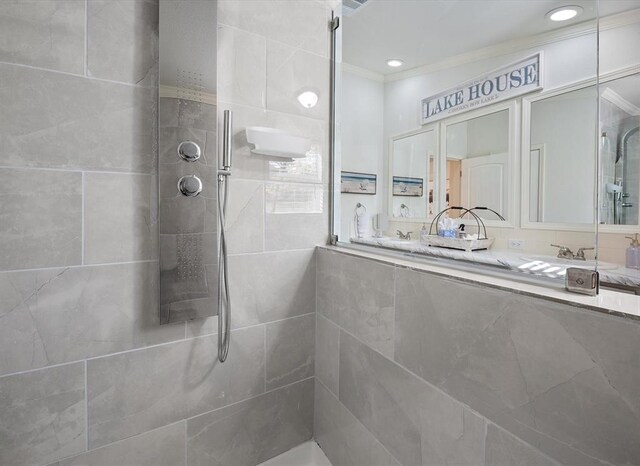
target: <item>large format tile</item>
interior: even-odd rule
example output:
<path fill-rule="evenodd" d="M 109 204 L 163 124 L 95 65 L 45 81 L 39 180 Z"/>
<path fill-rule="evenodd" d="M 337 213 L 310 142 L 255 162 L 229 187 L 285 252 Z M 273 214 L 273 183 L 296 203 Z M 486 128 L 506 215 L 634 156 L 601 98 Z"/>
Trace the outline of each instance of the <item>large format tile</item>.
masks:
<path fill-rule="evenodd" d="M 340 329 L 333 322 L 316 313 L 316 333 L 315 346 L 316 350 L 315 357 L 315 375 L 334 395 L 338 396 L 339 376 L 339 355 Z"/>
<path fill-rule="evenodd" d="M 87 358 L 183 338 L 184 325 L 159 326 L 158 301 L 157 263 L 145 263 L 87 267 L 60 268 L 0 274 L 0 319 L 3 323 L 0 327 L 0 374 L 10 373 Z"/>
<path fill-rule="evenodd" d="M 37 170 L 11 169 L 0 169 L 0 270 L 8 270 L 81 264 L 82 254 L 82 175 L 77 173 Z"/>
<path fill-rule="evenodd" d="M 486 466 L 514 466 L 518 465 L 537 466 L 557 466 L 560 464 L 547 457 L 537 450 L 499 428 L 490 424 L 487 429 L 487 433 L 485 449 L 485 462 Z"/>
<path fill-rule="evenodd" d="M 0 100 L 3 104 L 0 108 L 0 161 L 1 165 L 96 170 L 131 171 L 150 173 L 154 170 L 156 129 L 156 97 L 153 89 L 113 83 L 11 65 L 0 65 Z"/>
<path fill-rule="evenodd" d="M 315 302 L 316 272 L 314 250 L 307 250 L 230 256 L 229 263 L 230 291 L 233 301 L 232 324 L 235 328 L 259 323 L 263 323 L 315 312 Z"/>
<path fill-rule="evenodd" d="M 156 177 L 151 175 L 88 173 L 85 176 L 85 212 L 84 216 L 85 226 L 85 263 L 89 264 L 157 259 L 157 223 L 156 216 L 157 190 Z"/>
<path fill-rule="evenodd" d="M 28 373 L 0 378 L 0 464 L 7 466 L 33 464 L 48 464 L 58 459 L 84 451 L 86 438 L 85 425 L 85 384 L 84 363 L 78 363 Z"/>
<path fill-rule="evenodd" d="M 217 95 L 222 100 L 259 108 L 265 108 L 266 90 L 266 41 L 264 37 L 237 29 L 221 25 L 218 29 L 218 61 L 228 65 L 219 68 L 217 78 Z"/>
<path fill-rule="evenodd" d="M 259 0 L 247 0 L 237 1 L 224 0 L 219 1 L 218 22 L 246 30 L 265 37 L 274 40 L 324 56 L 328 56 L 328 46 L 329 34 L 327 25 L 330 18 L 330 12 L 323 2 L 278 0 L 267 2 Z"/>
<path fill-rule="evenodd" d="M 263 183 L 251 180 L 230 179 L 230 192 L 227 212 L 225 218 L 229 254 L 235 254 L 255 252 L 262 252 L 264 248 L 264 187 Z"/>
<path fill-rule="evenodd" d="M 352 466 L 356 465 L 379 466 L 394 466 L 400 464 L 356 418 L 320 383 L 316 382 L 315 391 L 315 404 L 314 437 L 333 466 Z"/>
<path fill-rule="evenodd" d="M 266 389 L 270 390 L 314 375 L 315 331 L 315 314 L 306 315 L 272 323 L 266 325 Z"/>
<path fill-rule="evenodd" d="M 307 52 L 300 49 L 268 40 L 267 45 L 267 109 L 277 111 L 305 116 L 323 120 L 327 120 L 329 115 L 329 63 L 328 59 Z M 303 107 L 297 100 L 299 94 L 307 91 L 314 91 L 318 96 L 318 103 L 312 108 Z"/>
<path fill-rule="evenodd" d="M 158 54 L 158 1 L 102 0 L 89 0 L 87 15 L 88 39 L 87 44 L 88 72 L 90 76 L 135 84 L 143 83 L 151 86 L 155 85 Z"/>
<path fill-rule="evenodd" d="M 26 65 L 78 74 L 84 74 L 85 3 L 77 0 L 5 0 L 0 3 L 0 28 L 3 32 L 0 36 L 0 61 Z"/>
<path fill-rule="evenodd" d="M 482 464 L 484 455 L 485 421 L 456 401 L 442 393 L 346 333 L 341 331 L 340 352 L 339 400 L 367 427 L 395 458 L 403 464 L 441 464 L 474 465 Z"/>
<path fill-rule="evenodd" d="M 118 442 L 60 461 L 58 466 L 111 466 L 115 465 L 148 466 L 184 466 L 186 450 L 185 421 L 164 427 Z"/>
<path fill-rule="evenodd" d="M 88 403 L 89 447 L 94 448 L 122 439 L 183 419 L 222 407 L 264 392 L 264 330 L 261 326 L 236 331 L 231 334 L 231 347 L 227 361 L 221 364 L 217 359 L 217 336 L 204 337 L 91 360 L 88 364 Z"/>
<path fill-rule="evenodd" d="M 389 357 L 393 357 L 394 307 L 394 268 L 367 260 L 323 250 L 318 250 L 318 279 L 317 300 L 318 312 L 355 335 L 363 341 Z"/>
<path fill-rule="evenodd" d="M 188 444 L 188 464 L 194 466 L 223 466 L 227 465 L 240 466 L 253 466 L 280 454 L 311 438 L 313 433 L 314 389 L 313 378 L 281 388 L 255 398 L 217 410 L 189 420 L 187 428 Z"/>

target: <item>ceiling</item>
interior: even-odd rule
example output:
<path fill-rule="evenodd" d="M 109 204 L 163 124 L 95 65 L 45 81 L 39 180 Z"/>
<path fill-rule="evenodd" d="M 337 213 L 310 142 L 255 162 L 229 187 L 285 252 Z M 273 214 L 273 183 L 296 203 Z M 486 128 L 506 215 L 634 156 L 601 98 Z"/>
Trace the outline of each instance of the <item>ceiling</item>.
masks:
<path fill-rule="evenodd" d="M 486 47 L 556 30 L 594 19 L 596 15 L 596 0 L 369 0 L 350 15 L 343 18 L 343 62 L 377 73 L 385 75 L 441 61 L 450 57 Z M 640 8 L 640 0 L 600 0 L 600 17 Z M 578 5 L 583 7 L 583 13 L 575 19 L 560 23 L 548 21 L 544 15 L 551 10 L 564 5 Z M 385 64 L 390 57 L 404 60 L 404 65 L 399 68 L 390 68 Z"/>

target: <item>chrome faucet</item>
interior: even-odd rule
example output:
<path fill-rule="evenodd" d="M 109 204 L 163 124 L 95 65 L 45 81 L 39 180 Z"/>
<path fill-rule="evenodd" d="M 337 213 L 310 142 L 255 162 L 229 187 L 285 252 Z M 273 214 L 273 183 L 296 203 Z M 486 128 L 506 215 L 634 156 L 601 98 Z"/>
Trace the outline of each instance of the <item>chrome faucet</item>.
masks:
<path fill-rule="evenodd" d="M 412 232 L 410 231 L 406 233 L 406 234 L 399 230 L 397 230 L 397 234 L 399 239 L 410 240 L 411 240 L 411 236 Z"/>
<path fill-rule="evenodd" d="M 559 248 L 557 256 L 559 258 L 573 260 L 578 260 L 585 261 L 586 259 L 583 251 L 589 250 L 593 250 L 595 248 L 591 247 L 579 248 L 575 255 L 568 247 L 560 245 L 551 244 L 551 246 Z"/>

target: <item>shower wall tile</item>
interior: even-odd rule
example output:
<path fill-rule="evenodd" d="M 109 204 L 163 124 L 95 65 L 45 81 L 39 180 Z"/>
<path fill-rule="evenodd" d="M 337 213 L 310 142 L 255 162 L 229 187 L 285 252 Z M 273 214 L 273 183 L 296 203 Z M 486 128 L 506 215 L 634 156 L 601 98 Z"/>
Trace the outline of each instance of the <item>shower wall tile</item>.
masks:
<path fill-rule="evenodd" d="M 265 355 L 264 350 L 264 328 L 260 326 L 233 332 L 231 336 L 231 345 L 227 361 L 223 365 L 217 361 L 217 336 L 210 336 L 96 359 L 88 361 L 88 419 L 90 448 L 95 448 L 174 422 L 228 405 L 264 392 Z"/>
<path fill-rule="evenodd" d="M 294 2 L 283 0 L 266 2 L 259 0 L 247 0 L 237 1 L 219 0 L 218 21 L 223 24 L 233 26 L 300 49 L 309 51 L 327 58 L 329 45 L 328 24 L 331 14 L 324 2 Z"/>
<path fill-rule="evenodd" d="M 252 180 L 233 179 L 230 185 L 230 192 L 226 217 L 226 229 L 229 254 L 260 252 L 264 251 L 264 183 Z"/>
<path fill-rule="evenodd" d="M 487 429 L 485 460 L 485 466 L 494 466 L 515 465 L 519 464 L 531 466 L 557 466 L 560 464 L 547 457 L 537 450 L 521 441 L 507 432 L 495 426 L 490 424 Z"/>
<path fill-rule="evenodd" d="M 327 59 L 284 44 L 272 41 L 267 41 L 267 109 L 324 120 L 328 119 L 329 111 L 329 95 L 327 91 L 329 82 L 329 63 Z M 303 107 L 296 98 L 300 93 L 309 90 L 316 92 L 319 98 L 318 103 L 312 108 Z"/>
<path fill-rule="evenodd" d="M 467 408 L 360 342 L 343 331 L 340 342 L 340 376 L 339 399 L 379 440 L 401 464 L 459 464 L 463 465 L 480 464 L 484 455 L 485 421 Z"/>
<path fill-rule="evenodd" d="M 266 41 L 264 37 L 245 31 L 221 25 L 218 30 L 218 61 L 229 65 L 219 68 L 217 78 L 217 94 L 221 100 L 259 108 L 265 108 L 266 88 Z"/>
<path fill-rule="evenodd" d="M 188 420 L 187 430 L 188 444 L 188 464 L 193 466 L 218 465 L 251 466 L 261 463 L 290 449 L 312 438 L 313 433 L 314 403 L 314 379 L 308 379 L 248 400 Z"/>
<path fill-rule="evenodd" d="M 272 253 L 237 255 L 229 257 L 229 272 L 230 292 L 234 300 L 234 307 L 232 325 L 238 327 L 268 322 L 315 312 L 315 294 L 316 280 L 314 250 L 301 250 Z"/>
<path fill-rule="evenodd" d="M 156 98 L 153 89 L 113 83 L 11 65 L 0 65 L 0 82 L 12 84 L 0 88 L 0 137 L 3 143 L 0 149 L 0 164 L 7 166 L 24 166 L 71 169 L 125 171 L 153 173 L 156 156 L 155 130 Z"/>
<path fill-rule="evenodd" d="M 351 466 L 356 465 L 379 466 L 399 466 L 400 464 L 356 418 L 321 383 L 316 382 L 315 389 L 315 403 L 314 438 L 328 458 L 333 466 Z"/>
<path fill-rule="evenodd" d="M 270 390 L 279 387 L 310 377 L 314 375 L 315 329 L 315 314 L 303 316 L 272 323 L 266 325 L 266 389 Z"/>
<path fill-rule="evenodd" d="M 0 378 L 0 464 L 7 465 L 40 464 L 48 464 L 59 459 L 84 451 L 86 438 L 85 425 L 85 375 L 83 362 L 28 373 Z"/>
<path fill-rule="evenodd" d="M 85 224 L 85 263 L 90 264 L 157 259 L 157 224 L 156 220 L 157 184 L 156 177 L 151 175 L 85 173 L 85 182 L 84 218 Z"/>
<path fill-rule="evenodd" d="M 0 319 L 2 323 L 0 330 L 0 375 L 68 362 L 184 338 L 184 325 L 159 326 L 158 307 L 157 262 L 94 267 L 58 268 L 0 274 Z"/>
<path fill-rule="evenodd" d="M 0 173 L 0 270 L 8 270 L 71 265 L 80 264 L 82 259 L 82 177 L 81 173 L 1 168 Z"/>
<path fill-rule="evenodd" d="M 84 74 L 84 62 L 85 6 L 84 2 L 73 0 L 9 0 L 0 2 L 0 30 L 4 32 L 0 36 L 0 61 L 26 65 L 78 74 Z"/>
<path fill-rule="evenodd" d="M 116 81 L 154 86 L 157 82 L 158 38 L 158 1 L 103 0 L 88 0 L 87 5 L 88 48 L 87 53 L 88 62 L 87 66 L 89 76 Z"/>
<path fill-rule="evenodd" d="M 266 251 L 273 251 L 295 249 L 304 249 L 327 244 L 329 237 L 328 231 L 329 217 L 328 212 L 317 214 L 285 214 L 287 213 L 266 214 L 265 239 Z"/>
<path fill-rule="evenodd" d="M 334 395 L 338 396 L 339 376 L 339 357 L 340 335 L 340 328 L 330 321 L 319 314 L 316 314 L 316 336 L 315 345 L 316 349 L 315 362 L 315 375 Z"/>
<path fill-rule="evenodd" d="M 394 268 L 383 264 L 321 249 L 318 253 L 318 269 L 317 300 L 318 312 L 388 357 L 393 357 L 394 345 L 393 339 L 394 325 Z"/>
<path fill-rule="evenodd" d="M 147 466 L 184 466 L 186 449 L 185 421 L 164 427 L 100 448 L 60 461 L 58 466 L 103 466 L 124 465 Z"/>

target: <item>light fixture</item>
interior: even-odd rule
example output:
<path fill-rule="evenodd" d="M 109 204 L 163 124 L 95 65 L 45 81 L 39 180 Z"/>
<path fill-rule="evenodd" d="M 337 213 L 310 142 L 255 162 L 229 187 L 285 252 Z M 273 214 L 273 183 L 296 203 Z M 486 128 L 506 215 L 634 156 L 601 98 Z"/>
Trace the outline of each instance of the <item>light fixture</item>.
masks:
<path fill-rule="evenodd" d="M 549 20 L 558 22 L 565 21 L 574 18 L 579 15 L 583 12 L 583 8 L 579 6 L 571 5 L 567 6 L 564 6 L 550 11 L 545 15 Z"/>
<path fill-rule="evenodd" d="M 399 67 L 403 65 L 403 61 L 399 59 L 391 59 L 387 60 L 386 64 L 391 67 Z"/>
<path fill-rule="evenodd" d="M 297 99 L 302 106 L 306 108 L 310 108 L 314 107 L 317 103 L 319 98 L 315 92 L 311 91 L 304 91 L 297 96 Z"/>

